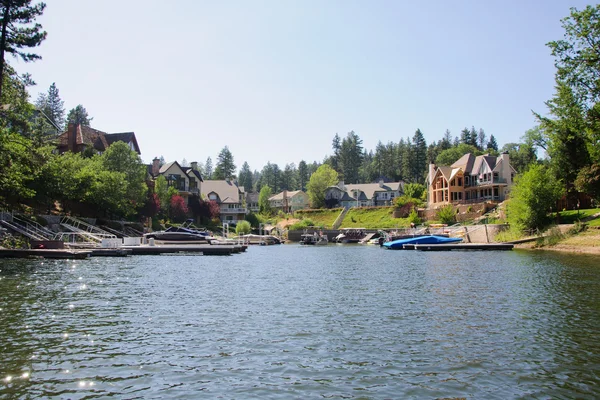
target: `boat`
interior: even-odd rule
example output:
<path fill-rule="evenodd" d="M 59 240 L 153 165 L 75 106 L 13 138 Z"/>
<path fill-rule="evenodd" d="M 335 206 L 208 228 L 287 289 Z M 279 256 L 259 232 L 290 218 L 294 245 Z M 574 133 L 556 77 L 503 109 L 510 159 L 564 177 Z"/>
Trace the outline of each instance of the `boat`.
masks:
<path fill-rule="evenodd" d="M 174 226 L 162 231 L 151 232 L 143 235 L 147 239 L 153 239 L 163 241 L 178 241 L 206 242 L 210 243 L 214 238 L 209 231 L 191 228 L 192 220 L 187 220 L 185 223 L 178 227 Z"/>
<path fill-rule="evenodd" d="M 382 247 L 387 249 L 402 250 L 405 244 L 445 244 L 461 242 L 463 240 L 460 238 L 451 238 L 443 236 L 433 235 L 424 235 L 410 238 L 406 238 L 383 243 Z"/>
<path fill-rule="evenodd" d="M 277 237 L 272 235 L 264 235 L 249 234 L 245 235 L 241 235 L 237 237 L 245 243 L 252 245 L 270 245 L 281 244 L 283 243 L 283 239 Z"/>
<path fill-rule="evenodd" d="M 313 232 L 315 233 L 311 234 L 306 233 L 301 236 L 300 244 L 303 245 L 326 245 L 328 244 L 328 240 L 327 236 L 321 233 Z"/>
<path fill-rule="evenodd" d="M 333 240 L 334 242 L 339 243 L 359 243 L 366 235 L 366 228 L 342 228 L 339 233 Z"/>

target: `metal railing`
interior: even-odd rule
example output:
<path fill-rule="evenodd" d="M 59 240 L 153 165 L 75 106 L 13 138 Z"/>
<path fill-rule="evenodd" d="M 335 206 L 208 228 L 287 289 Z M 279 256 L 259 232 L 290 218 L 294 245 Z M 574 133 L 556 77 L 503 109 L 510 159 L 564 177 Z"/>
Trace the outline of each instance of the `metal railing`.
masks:
<path fill-rule="evenodd" d="M 75 239 L 82 239 L 82 241 L 97 244 L 102 242 L 102 239 L 115 239 L 116 235 L 113 234 L 85 222 L 69 216 L 66 216 L 61 219 L 60 223 L 61 227 L 65 228 L 68 232 L 62 232 L 57 235 L 62 241 L 78 241 Z M 69 239 L 71 240 L 65 240 L 65 238 Z"/>

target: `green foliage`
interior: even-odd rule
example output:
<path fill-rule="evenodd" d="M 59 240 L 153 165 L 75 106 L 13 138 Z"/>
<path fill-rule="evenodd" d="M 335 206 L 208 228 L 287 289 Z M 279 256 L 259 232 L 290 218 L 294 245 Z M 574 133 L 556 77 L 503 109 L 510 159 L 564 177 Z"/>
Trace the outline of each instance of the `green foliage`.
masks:
<path fill-rule="evenodd" d="M 40 93 L 35 104 L 40 113 L 44 113 L 38 119 L 44 126 L 41 132 L 42 137 L 55 134 L 62 132 L 64 127 L 64 118 L 65 112 L 64 105 L 64 101 L 60 98 L 59 91 L 55 83 L 52 83 L 47 93 Z"/>
<path fill-rule="evenodd" d="M 253 228 L 258 228 L 261 221 L 257 215 L 253 213 L 250 213 L 246 215 L 246 221 L 248 221 Z"/>
<path fill-rule="evenodd" d="M 83 105 L 79 104 L 68 112 L 66 120 L 67 127 L 69 123 L 82 125 L 86 126 L 90 126 L 90 123 L 93 118 L 90 118 L 87 111 Z"/>
<path fill-rule="evenodd" d="M 597 200 L 600 200 L 600 163 L 594 163 L 594 164 L 587 166 L 582 167 L 578 173 L 577 177 L 575 181 L 575 188 L 579 191 L 587 194 Z"/>
<path fill-rule="evenodd" d="M 442 223 L 450 225 L 456 222 L 456 212 L 453 206 L 452 205 L 448 205 L 439 209 L 436 215 L 438 220 Z"/>
<path fill-rule="evenodd" d="M 230 178 L 234 176 L 236 168 L 236 166 L 234 163 L 234 158 L 227 145 L 221 151 L 218 156 L 217 161 L 212 179 L 218 180 L 222 180 Z"/>
<path fill-rule="evenodd" d="M 576 221 L 573 225 L 568 231 L 567 233 L 570 235 L 574 235 L 583 232 L 587 230 L 588 226 L 587 224 L 579 221 Z"/>
<path fill-rule="evenodd" d="M 548 218 L 547 214 L 556 203 L 563 193 L 562 186 L 554 177 L 549 169 L 545 166 L 533 164 L 526 172 L 516 178 L 515 184 L 511 191 L 511 197 L 507 206 L 507 216 L 509 223 L 519 229 L 534 229 L 544 227 L 548 222 Z"/>
<path fill-rule="evenodd" d="M 426 191 L 426 189 L 425 185 L 418 183 L 408 183 L 410 184 L 405 184 L 403 189 L 404 191 L 404 195 L 410 198 L 417 199 L 421 199 L 423 195 Z"/>
<path fill-rule="evenodd" d="M 325 227 L 316 223 L 311 219 L 307 218 L 305 218 L 293 224 L 289 227 L 289 230 L 303 230 L 308 228 L 315 227 L 322 229 Z"/>
<path fill-rule="evenodd" d="M 240 235 L 243 234 L 247 234 L 251 232 L 251 223 L 246 220 L 242 220 L 237 223 L 236 228 L 236 234 Z"/>
<path fill-rule="evenodd" d="M 325 206 L 325 192 L 328 187 L 337 184 L 338 180 L 338 173 L 325 163 L 317 169 L 311 176 L 307 186 L 307 191 L 312 208 L 321 208 Z"/>
<path fill-rule="evenodd" d="M 422 221 L 419 217 L 417 211 L 413 209 L 410 213 L 408 217 L 409 224 L 410 223 L 414 223 L 415 225 L 419 225 Z"/>
<path fill-rule="evenodd" d="M 464 154 L 471 153 L 476 156 L 482 154 L 475 146 L 467 144 L 462 143 L 457 146 L 450 148 L 441 152 L 437 157 L 435 161 L 437 165 L 447 166 L 451 165 L 464 155 Z"/>
<path fill-rule="evenodd" d="M 549 232 L 543 237 L 539 237 L 536 241 L 536 247 L 553 246 L 557 244 L 566 237 L 560 230 L 557 226 L 551 228 Z"/>
<path fill-rule="evenodd" d="M 263 186 L 260 191 L 259 196 L 258 202 L 259 206 L 259 212 L 263 214 L 270 214 L 271 212 L 271 207 L 269 201 L 269 199 L 272 195 L 271 188 L 268 186 Z"/>
<path fill-rule="evenodd" d="M 511 225 L 510 228 L 506 230 L 500 232 L 496 235 L 494 240 L 501 243 L 512 242 L 523 238 L 525 235 L 523 231 Z"/>
<path fill-rule="evenodd" d="M 6 68 L 6 53 L 20 57 L 24 62 L 34 61 L 41 58 L 38 54 L 26 52 L 26 49 L 38 46 L 45 39 L 47 34 L 39 23 L 31 24 L 37 17 L 42 15 L 46 5 L 41 2 L 31 6 L 31 0 L 5 0 L 0 3 L 0 25 L 2 29 L 0 35 L 2 46 L 0 49 L 0 104 L 11 104 L 7 102 L 3 102 L 3 80 Z"/>
<path fill-rule="evenodd" d="M 246 192 L 251 192 L 253 188 L 253 175 L 249 165 L 247 162 L 244 162 L 240 171 L 238 175 L 238 180 L 239 186 L 240 186 L 244 187 Z"/>

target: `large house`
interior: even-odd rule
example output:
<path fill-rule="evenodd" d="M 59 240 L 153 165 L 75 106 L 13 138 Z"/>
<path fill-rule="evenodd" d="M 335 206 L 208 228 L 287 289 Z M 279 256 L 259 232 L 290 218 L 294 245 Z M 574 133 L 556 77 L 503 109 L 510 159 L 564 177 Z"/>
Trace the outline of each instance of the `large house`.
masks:
<path fill-rule="evenodd" d="M 245 194 L 244 187 L 238 185 L 236 181 L 228 179 L 224 180 L 207 180 L 202 182 L 201 189 L 202 197 L 211 200 L 216 201 L 220 208 L 220 218 L 222 222 L 235 223 L 246 218 L 247 210 L 245 206 Z"/>
<path fill-rule="evenodd" d="M 246 202 L 246 208 L 247 208 L 249 212 L 258 213 L 259 211 L 259 193 L 257 192 L 250 192 L 246 194 L 245 198 Z"/>
<path fill-rule="evenodd" d="M 201 183 L 203 179 L 197 167 L 197 162 L 192 162 L 190 167 L 183 167 L 176 161 L 165 164 L 161 166 L 158 158 L 155 158 L 152 165 L 149 166 L 149 173 L 154 181 L 160 176 L 164 176 L 167 182 L 168 187 L 174 187 L 187 202 L 192 195 L 200 196 L 200 191 Z"/>
<path fill-rule="evenodd" d="M 463 156 L 451 166 L 438 166 L 430 163 L 427 180 L 428 192 L 428 208 L 437 208 L 449 204 L 472 203 L 490 201 L 500 202 L 506 199 L 512 185 L 516 171 L 510 164 L 508 153 L 504 153 L 497 157 L 488 154 L 479 156 L 468 153 Z"/>
<path fill-rule="evenodd" d="M 338 185 L 327 187 L 325 194 L 325 201 L 329 207 L 342 207 L 379 206 L 390 205 L 393 203 L 393 199 L 402 195 L 403 191 L 404 182 L 398 182 L 386 183 L 381 180 L 377 183 L 361 184 L 345 184 L 341 180 Z"/>
<path fill-rule="evenodd" d="M 135 151 L 139 154 L 141 154 L 134 132 L 112 133 L 106 133 L 85 125 L 69 123 L 67 130 L 58 136 L 58 142 L 57 147 L 59 153 L 72 152 L 83 152 L 88 148 L 98 153 L 102 153 L 112 144 L 118 141 L 122 141 L 128 145 L 130 149 Z"/>
<path fill-rule="evenodd" d="M 288 191 L 284 190 L 284 191 L 277 194 L 269 198 L 269 202 L 270 206 L 273 210 L 280 210 L 286 213 L 292 213 L 298 210 L 308 208 L 309 203 L 309 199 L 307 194 L 301 190 L 295 191 Z"/>

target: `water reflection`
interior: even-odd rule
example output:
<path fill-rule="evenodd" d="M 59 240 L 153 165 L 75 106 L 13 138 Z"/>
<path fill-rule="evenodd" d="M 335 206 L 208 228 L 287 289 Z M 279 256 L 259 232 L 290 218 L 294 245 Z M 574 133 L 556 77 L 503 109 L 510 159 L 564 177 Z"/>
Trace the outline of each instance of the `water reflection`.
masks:
<path fill-rule="evenodd" d="M 223 258 L 190 256 L 64 261 L 2 261 L 0 276 L 0 355 L 0 397 L 40 397 L 91 398 L 115 395 L 126 398 L 197 397 L 201 391 L 208 397 L 291 398 L 305 397 L 384 398 L 443 398 L 598 397 L 599 321 L 600 272 L 596 258 L 525 252 L 436 253 L 396 252 L 365 246 L 329 246 L 315 249 L 288 245 L 268 248 L 254 247 L 247 254 Z"/>

